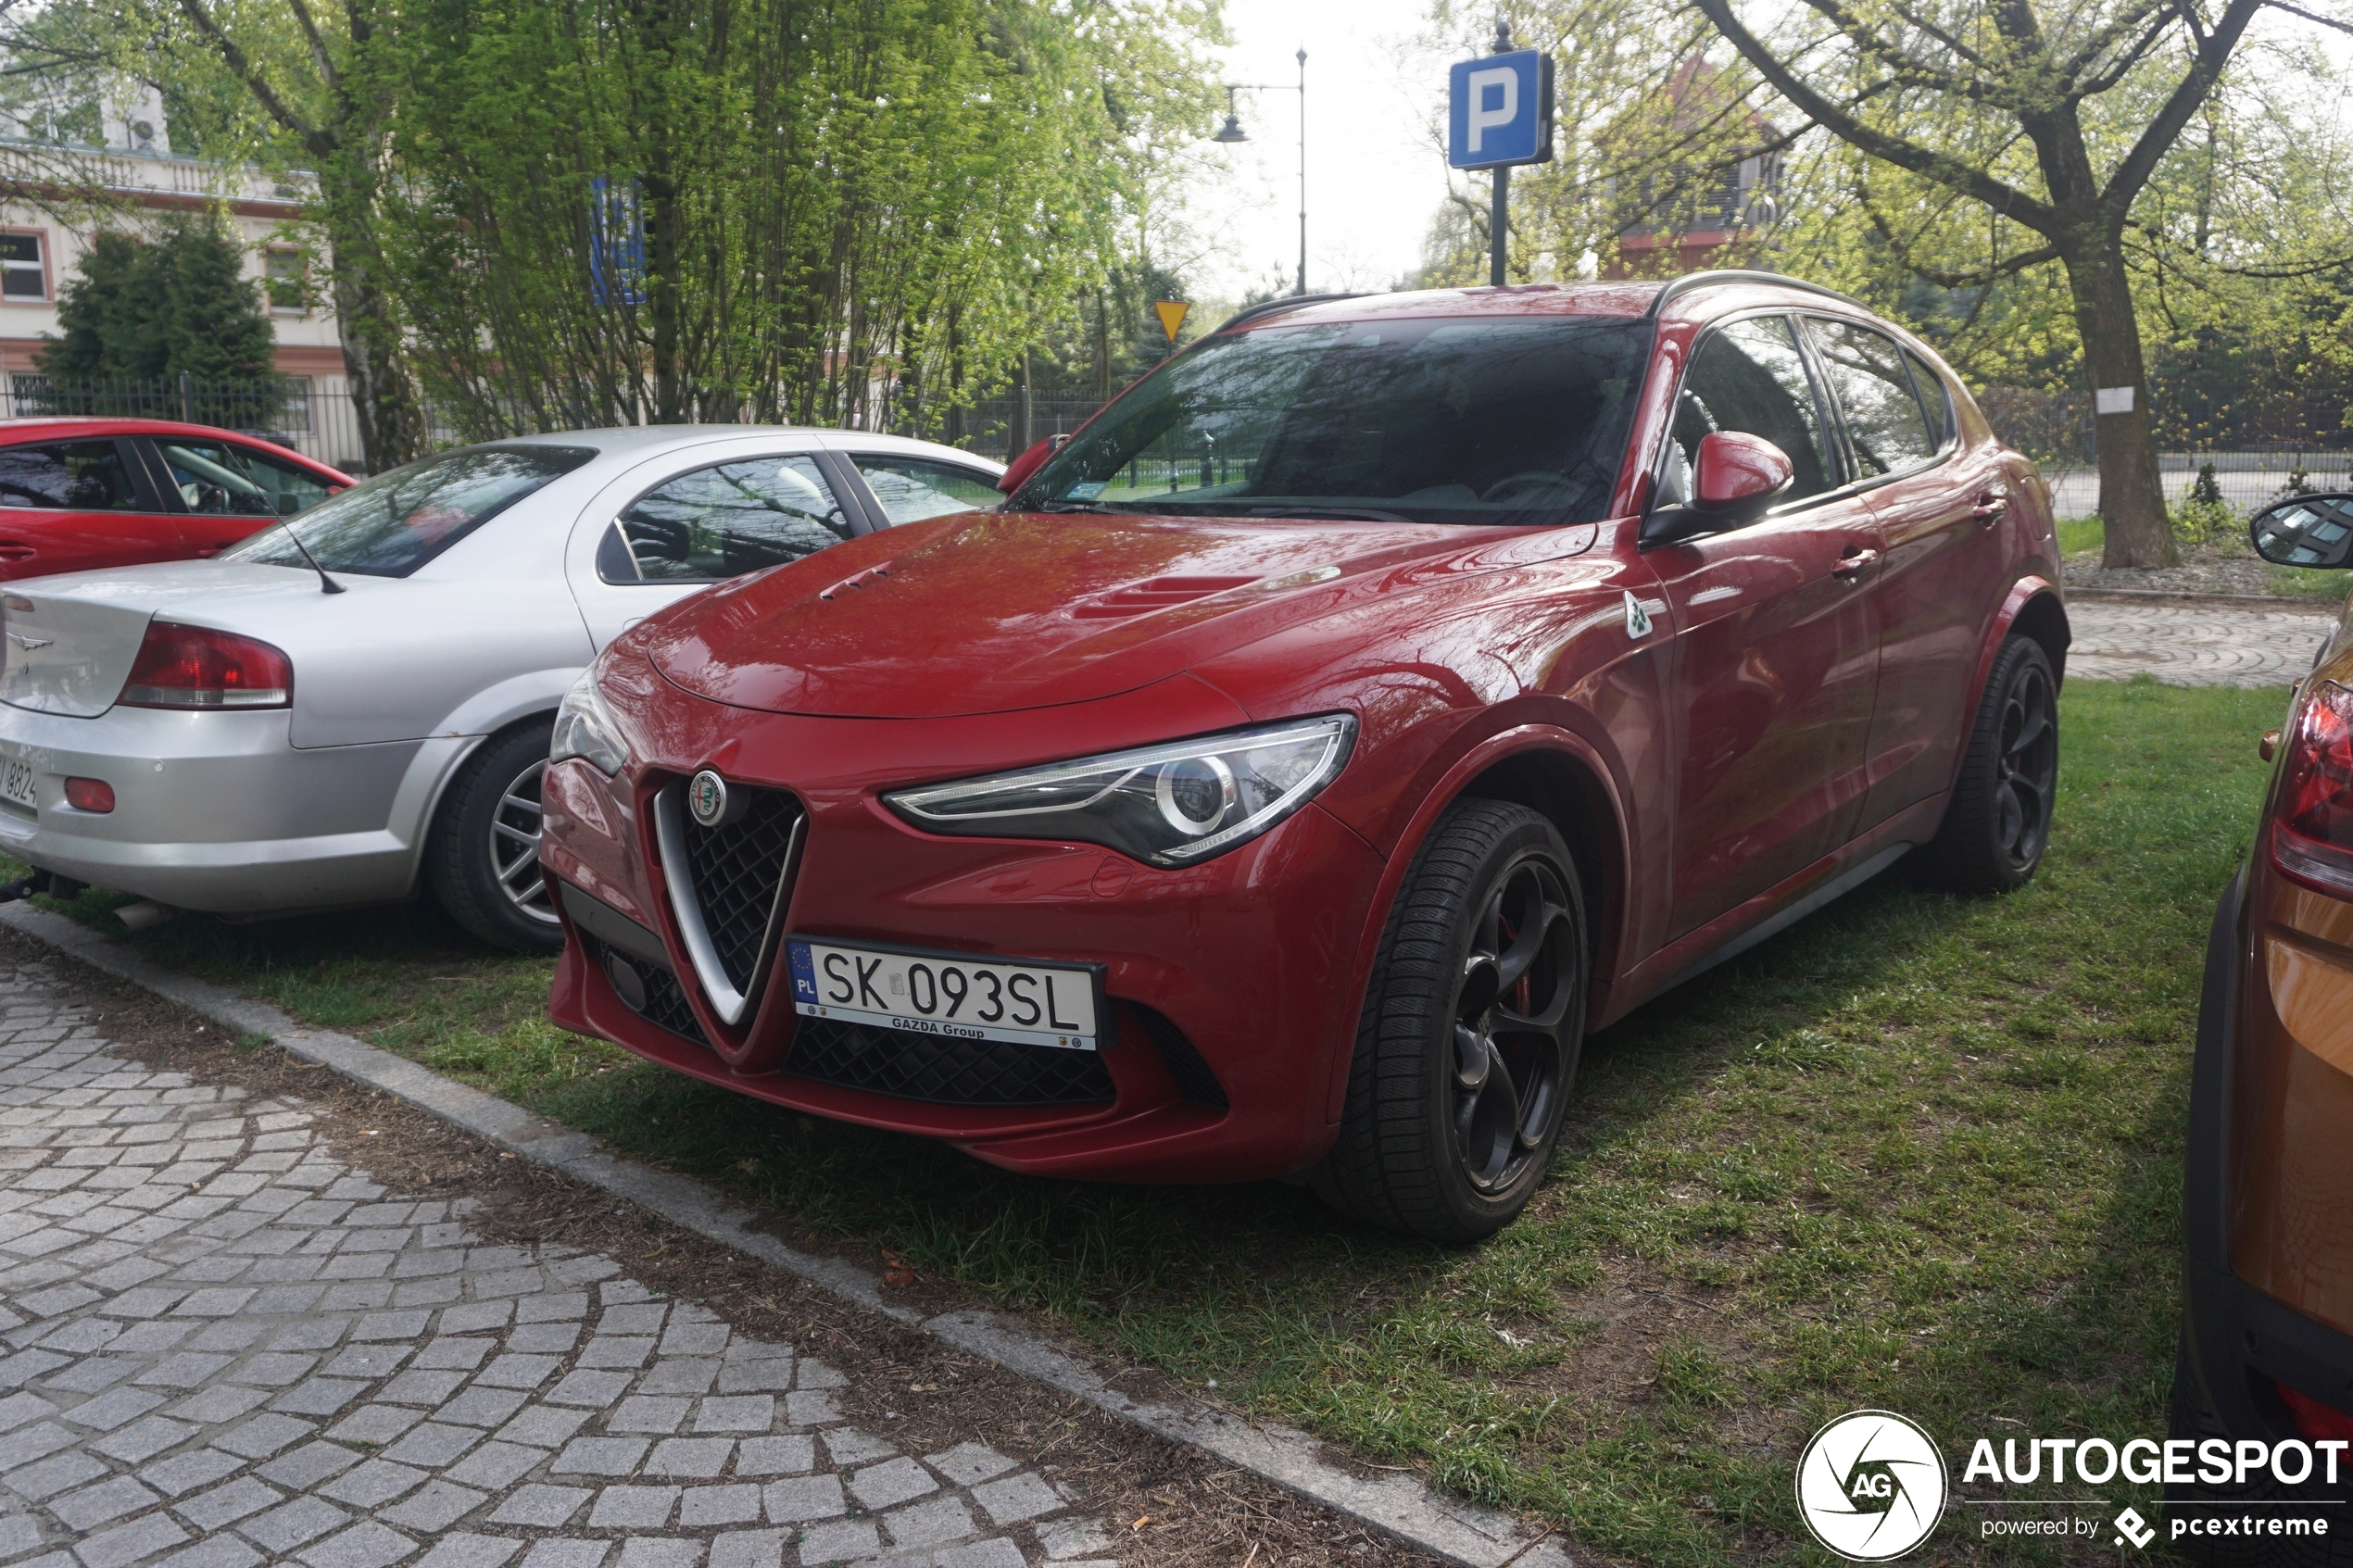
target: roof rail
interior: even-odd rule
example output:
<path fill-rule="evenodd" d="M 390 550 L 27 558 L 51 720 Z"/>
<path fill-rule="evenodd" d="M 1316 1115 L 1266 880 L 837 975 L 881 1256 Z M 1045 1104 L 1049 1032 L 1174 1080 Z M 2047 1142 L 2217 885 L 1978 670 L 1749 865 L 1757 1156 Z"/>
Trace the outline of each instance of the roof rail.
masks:
<path fill-rule="evenodd" d="M 1361 294 L 1351 292 L 1290 295 L 1245 307 L 1221 324 L 1215 331 L 1221 332 L 1270 315 L 1311 305 L 1363 297 Z"/>
<path fill-rule="evenodd" d="M 1866 310 L 1869 307 L 1850 296 L 1828 287 L 1784 275 L 1751 270 L 1721 270 L 1691 273 L 1667 281 L 1655 295 L 1644 315 L 1655 320 L 1672 298 L 1697 288 L 1730 283 L 1760 284 L 1790 288 L 1822 295 Z"/>

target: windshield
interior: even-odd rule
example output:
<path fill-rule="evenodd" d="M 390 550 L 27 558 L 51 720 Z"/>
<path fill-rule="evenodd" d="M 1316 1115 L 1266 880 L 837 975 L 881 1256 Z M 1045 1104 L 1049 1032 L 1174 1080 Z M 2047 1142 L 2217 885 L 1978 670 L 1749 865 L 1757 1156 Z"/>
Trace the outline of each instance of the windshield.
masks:
<path fill-rule="evenodd" d="M 217 558 L 308 569 L 309 563 L 288 535 L 294 530 L 321 568 L 358 574 L 405 578 L 506 507 L 595 458 L 594 449 L 539 445 L 472 447 L 431 457 L 360 483 L 283 525 L 258 534 Z"/>
<path fill-rule="evenodd" d="M 1438 319 L 1274 327 L 1210 338 L 1136 386 L 1045 464 L 1007 509 L 1095 509 L 1220 516 L 1366 516 L 1420 522 L 1552 526 L 1605 517 L 1653 333 L 1649 322 L 1611 320 L 1478 320 Z"/>

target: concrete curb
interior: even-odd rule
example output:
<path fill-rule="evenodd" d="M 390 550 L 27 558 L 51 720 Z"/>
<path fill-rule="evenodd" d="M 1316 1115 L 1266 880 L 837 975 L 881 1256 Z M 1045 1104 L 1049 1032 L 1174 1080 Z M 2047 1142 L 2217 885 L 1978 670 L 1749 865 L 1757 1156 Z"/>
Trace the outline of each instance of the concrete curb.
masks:
<path fill-rule="evenodd" d="M 2219 608 L 2252 608 L 2333 617 L 2339 615 L 2341 604 L 2283 596 L 2192 593 L 2185 591 L 2070 587 L 2063 591 L 2068 601 L 2166 603 Z"/>
<path fill-rule="evenodd" d="M 406 1102 L 516 1154 L 601 1188 L 744 1254 L 783 1268 L 837 1296 L 1056 1389 L 1169 1440 L 1201 1449 L 1235 1466 L 1464 1568 L 1569 1568 L 1571 1560 L 1554 1536 L 1531 1534 L 1507 1514 L 1444 1499 L 1410 1474 L 1362 1480 L 1331 1460 L 1321 1441 L 1292 1428 L 1252 1423 L 1187 1398 L 1145 1402 L 1121 1394 L 1074 1355 L 1010 1317 L 963 1310 L 928 1317 L 884 1299 L 878 1277 L 855 1264 L 801 1252 L 751 1228 L 756 1216 L 690 1179 L 654 1169 L 616 1153 L 603 1143 L 341 1033 L 309 1028 L 271 1006 L 150 961 L 124 944 L 57 914 L 20 902 L 0 906 L 0 922 L 73 959 L 175 1002 L 241 1034 L 265 1034 L 283 1048 Z"/>

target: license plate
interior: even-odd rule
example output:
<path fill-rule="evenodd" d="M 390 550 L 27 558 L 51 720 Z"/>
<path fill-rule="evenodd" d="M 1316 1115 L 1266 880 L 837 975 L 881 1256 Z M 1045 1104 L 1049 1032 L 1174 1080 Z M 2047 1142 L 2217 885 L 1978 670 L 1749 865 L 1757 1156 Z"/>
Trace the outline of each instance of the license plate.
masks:
<path fill-rule="evenodd" d="M 803 1016 L 839 1019 L 949 1037 L 1012 1042 L 1077 1050 L 1098 1049 L 1099 974 L 1090 968 L 793 938 L 787 944 L 797 1012 Z"/>
<path fill-rule="evenodd" d="M 9 759 L 0 768 L 0 797 L 30 809 L 38 809 L 34 771 L 29 763 L 19 759 Z"/>

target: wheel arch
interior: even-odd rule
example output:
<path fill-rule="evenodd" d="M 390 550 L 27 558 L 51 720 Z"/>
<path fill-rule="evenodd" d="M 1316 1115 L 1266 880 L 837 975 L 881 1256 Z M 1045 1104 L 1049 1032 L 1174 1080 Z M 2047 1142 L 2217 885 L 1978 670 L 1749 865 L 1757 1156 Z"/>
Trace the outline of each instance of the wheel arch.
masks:
<path fill-rule="evenodd" d="M 2028 636 L 2042 646 L 2052 666 L 2055 678 L 2063 688 L 2067 651 L 2071 642 L 2071 633 L 2060 597 L 2046 584 L 2041 584 L 2012 609 L 2007 606 L 2007 624 L 1998 624 L 1993 645 L 1996 648 L 2002 637 L 2014 633 Z"/>
<path fill-rule="evenodd" d="M 488 733 L 472 738 L 466 746 L 446 758 L 434 777 L 422 782 L 424 797 L 415 817 L 416 829 L 410 847 L 409 895 L 415 897 L 423 874 L 424 859 L 450 797 L 450 785 L 468 762 L 502 741 L 508 734 L 535 724 L 552 724 L 557 709 L 553 705 L 542 710 L 512 718 Z"/>
<path fill-rule="evenodd" d="M 1617 972 L 1626 933 L 1629 842 L 1622 793 L 1601 754 L 1573 731 L 1548 724 L 1530 724 L 1491 736 L 1456 761 L 1424 798 L 1395 844 L 1374 897 L 1356 965 L 1357 985 L 1345 1041 L 1353 1042 L 1365 990 L 1393 907 L 1430 834 L 1450 807 L 1466 798 L 1501 799 L 1527 806 L 1553 822 L 1568 847 L 1588 904 L 1589 1003 Z M 1353 1054 L 1353 1045 L 1336 1052 L 1327 1088 L 1327 1121 L 1336 1125 L 1343 1107 Z"/>

